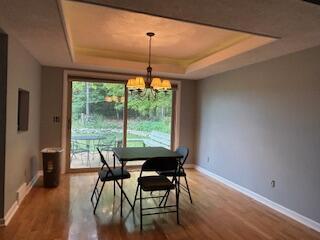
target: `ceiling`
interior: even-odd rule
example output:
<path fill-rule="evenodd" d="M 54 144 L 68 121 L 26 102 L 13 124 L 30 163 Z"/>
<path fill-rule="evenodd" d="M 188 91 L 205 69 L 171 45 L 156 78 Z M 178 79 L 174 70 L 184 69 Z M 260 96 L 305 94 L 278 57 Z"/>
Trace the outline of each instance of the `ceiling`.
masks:
<path fill-rule="evenodd" d="M 146 32 L 151 31 L 157 34 L 153 37 L 152 44 L 152 65 L 154 70 L 159 72 L 168 73 L 186 74 L 189 71 L 193 71 L 208 67 L 208 66 L 263 45 L 274 41 L 273 38 L 219 28 L 190 23 L 154 16 L 95 5 L 62 0 L 61 3 L 62 14 L 65 25 L 65 30 L 68 39 L 73 62 L 83 64 L 89 63 L 91 64 L 117 67 L 123 70 L 142 70 L 146 68 L 146 63 L 148 60 L 148 39 Z M 205 59 L 216 57 L 216 61 L 209 61 Z M 229 51 L 234 48 L 241 49 L 237 51 Z"/>
<path fill-rule="evenodd" d="M 152 61 L 156 74 L 168 77 L 186 79 L 201 79 L 209 76 L 273 58 L 315 46 L 320 45 L 320 6 L 311 4 L 298 0 L 271 0 L 267 1 L 245 0 L 241 1 L 225 0 L 216 1 L 208 0 L 181 0 L 174 1 L 164 0 L 160 1 L 150 0 L 130 1 L 102 0 L 80 1 L 30 0 L 26 1 L 14 0 L 0 0 L 0 27 L 10 34 L 14 35 L 39 62 L 44 65 L 122 73 L 139 74 L 144 73 L 147 59 L 148 42 L 145 32 L 150 31 L 156 32 L 152 47 L 153 55 Z"/>

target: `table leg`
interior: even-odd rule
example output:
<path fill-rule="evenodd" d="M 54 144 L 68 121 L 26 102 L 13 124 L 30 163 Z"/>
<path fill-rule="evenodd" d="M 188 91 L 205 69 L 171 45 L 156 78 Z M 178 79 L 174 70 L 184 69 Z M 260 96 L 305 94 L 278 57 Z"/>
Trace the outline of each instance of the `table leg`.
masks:
<path fill-rule="evenodd" d="M 113 154 L 113 166 L 115 169 L 115 154 Z M 113 183 L 113 191 L 115 197 L 115 180 Z"/>
<path fill-rule="evenodd" d="M 123 179 L 121 179 L 121 206 L 120 215 L 122 218 L 123 214 Z M 123 177 L 123 171 L 124 165 L 122 160 L 121 165 L 121 174 Z"/>
<path fill-rule="evenodd" d="M 177 205 L 177 212 L 178 210 L 179 199 L 180 193 L 180 179 L 181 165 L 181 159 L 179 159 L 178 170 L 178 175 L 179 173 L 178 180 L 178 191 L 177 191 L 178 193 L 176 197 Z"/>
<path fill-rule="evenodd" d="M 129 204 L 132 209 L 133 207 L 133 205 L 130 201 L 128 197 L 125 192 L 126 191 L 121 191 L 123 192 L 123 196 L 125 197 Z M 121 187 L 121 183 L 120 183 L 117 181 L 115 181 L 117 184 L 120 189 Z"/>
<path fill-rule="evenodd" d="M 87 154 L 87 166 L 91 165 L 90 164 L 89 162 L 90 154 L 90 146 L 88 140 L 86 140 L 86 147 L 88 151 Z"/>

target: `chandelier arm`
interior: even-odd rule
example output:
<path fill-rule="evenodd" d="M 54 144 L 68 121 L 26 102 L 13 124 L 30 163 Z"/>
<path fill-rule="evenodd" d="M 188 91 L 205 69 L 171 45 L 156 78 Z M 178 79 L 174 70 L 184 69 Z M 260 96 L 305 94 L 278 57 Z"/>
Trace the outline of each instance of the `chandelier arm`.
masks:
<path fill-rule="evenodd" d="M 140 99 L 144 97 L 145 97 L 146 93 L 146 88 L 144 91 L 140 92 L 138 92 L 138 97 L 139 95 Z"/>
<path fill-rule="evenodd" d="M 157 95 L 157 91 L 153 89 L 152 90 L 153 98 L 156 99 Z"/>

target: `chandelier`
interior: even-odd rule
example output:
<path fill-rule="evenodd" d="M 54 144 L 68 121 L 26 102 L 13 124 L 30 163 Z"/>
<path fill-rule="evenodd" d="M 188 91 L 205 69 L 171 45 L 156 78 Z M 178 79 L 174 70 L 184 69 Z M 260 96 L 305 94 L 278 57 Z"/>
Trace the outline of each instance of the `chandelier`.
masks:
<path fill-rule="evenodd" d="M 144 96 L 148 96 L 148 100 L 152 95 L 155 99 L 158 92 L 163 92 L 167 93 L 168 90 L 171 90 L 171 84 L 169 80 L 163 80 L 158 77 L 153 77 L 152 75 L 151 58 L 151 44 L 152 38 L 156 34 L 152 32 L 149 32 L 145 34 L 149 37 L 149 55 L 147 71 L 146 78 L 139 76 L 136 77 L 128 80 L 126 85 L 128 89 L 131 93 L 136 93 L 143 97 Z"/>
<path fill-rule="evenodd" d="M 118 96 L 112 95 L 114 96 L 106 96 L 104 100 L 106 101 L 104 102 L 113 103 L 111 102 L 118 103 L 124 103 L 125 101 L 125 97 L 123 96 Z"/>

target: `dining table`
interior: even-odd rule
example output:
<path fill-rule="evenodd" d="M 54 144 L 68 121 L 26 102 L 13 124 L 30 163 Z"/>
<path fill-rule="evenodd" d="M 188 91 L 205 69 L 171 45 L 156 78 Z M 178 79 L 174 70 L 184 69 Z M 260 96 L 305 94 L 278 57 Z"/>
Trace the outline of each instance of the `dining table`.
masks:
<path fill-rule="evenodd" d="M 91 168 L 90 155 L 91 150 L 90 152 L 91 147 L 95 148 L 94 147 L 94 142 L 97 141 L 98 141 L 98 144 L 101 140 L 105 139 L 105 136 L 99 135 L 72 135 L 71 137 L 71 141 L 74 142 L 85 142 L 85 149 L 87 152 L 87 166 L 88 164 Z M 74 150 L 72 149 L 71 149 L 72 151 Z"/>
<path fill-rule="evenodd" d="M 170 158 L 174 161 L 175 160 L 179 160 L 183 158 L 183 156 L 176 152 L 166 148 L 162 147 L 117 147 L 112 149 L 113 153 L 113 164 L 115 168 L 116 166 L 116 160 L 117 158 L 121 165 L 121 169 L 122 173 L 125 166 L 127 162 L 132 161 L 142 161 L 154 158 Z M 123 180 L 121 179 L 120 187 L 121 193 L 121 201 L 120 214 L 122 217 L 122 209 L 123 195 L 124 195 L 129 204 L 133 209 L 135 207 L 134 206 L 130 201 L 128 197 L 123 188 Z M 115 182 L 114 184 L 114 196 L 115 194 Z M 180 163 L 179 166 L 180 168 Z"/>

